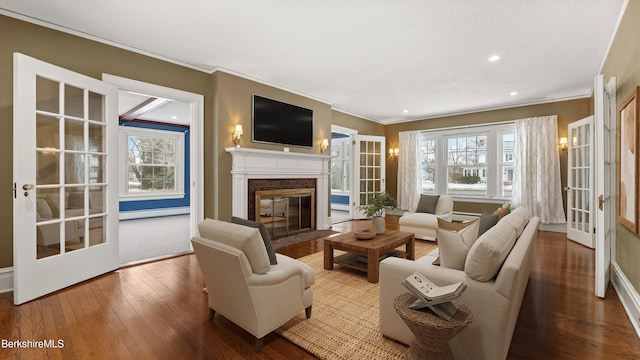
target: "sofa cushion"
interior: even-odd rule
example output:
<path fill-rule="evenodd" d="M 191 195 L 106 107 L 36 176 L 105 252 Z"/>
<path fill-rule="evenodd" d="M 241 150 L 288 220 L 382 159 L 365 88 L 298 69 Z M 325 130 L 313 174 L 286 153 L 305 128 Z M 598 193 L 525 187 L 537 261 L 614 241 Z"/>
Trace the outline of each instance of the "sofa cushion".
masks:
<path fill-rule="evenodd" d="M 488 281 L 495 277 L 511 250 L 516 241 L 516 230 L 508 223 L 501 221 L 486 232 L 474 243 L 468 253 L 464 267 L 466 275 L 478 281 Z"/>
<path fill-rule="evenodd" d="M 467 253 L 477 239 L 479 220 L 465 223 L 467 226 L 457 231 L 444 229 L 440 227 L 436 230 L 440 261 L 440 266 L 460 270 L 464 270 Z"/>
<path fill-rule="evenodd" d="M 496 214 L 492 214 L 485 210 L 481 215 L 479 221 L 478 233 L 478 237 L 482 236 L 485 232 L 495 225 L 497 224 L 499 216 Z"/>
<path fill-rule="evenodd" d="M 271 240 L 270 236 L 264 224 L 260 222 L 245 219 L 238 217 L 233 216 L 231 220 L 232 223 L 238 224 L 255 228 L 259 230 L 266 249 L 269 259 L 271 265 L 276 265 L 277 261 L 274 249 Z"/>
<path fill-rule="evenodd" d="M 416 211 L 417 212 L 424 213 L 428 213 L 435 214 L 438 201 L 440 195 L 425 195 L 421 195 Z"/>
<path fill-rule="evenodd" d="M 268 272 L 271 266 L 269 260 L 266 250 L 258 229 L 236 224 L 210 219 L 206 219 L 199 224 L 199 231 L 201 237 L 217 241 L 241 250 L 245 255 L 251 266 L 253 272 L 259 274 L 264 274 Z"/>
<path fill-rule="evenodd" d="M 501 221 L 508 223 L 516 229 L 517 238 L 521 235 L 524 229 L 530 218 L 530 213 L 527 209 L 523 207 L 519 207 L 509 214 L 504 217 Z"/>

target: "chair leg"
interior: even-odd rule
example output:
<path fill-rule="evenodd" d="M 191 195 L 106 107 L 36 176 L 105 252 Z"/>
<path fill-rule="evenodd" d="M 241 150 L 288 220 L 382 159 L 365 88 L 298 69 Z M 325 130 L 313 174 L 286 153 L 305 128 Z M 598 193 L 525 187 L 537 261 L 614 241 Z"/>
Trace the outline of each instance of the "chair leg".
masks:
<path fill-rule="evenodd" d="M 311 317 L 312 309 L 312 305 L 308 306 L 310 307 L 305 308 L 306 319 L 309 319 Z"/>
<path fill-rule="evenodd" d="M 208 319 L 211 320 L 214 318 L 215 314 L 215 310 L 211 308 L 209 308 L 209 315 Z"/>
<path fill-rule="evenodd" d="M 256 353 L 259 353 L 261 350 L 263 346 L 264 342 L 264 337 L 260 338 L 256 338 L 255 343 L 255 347 L 254 349 Z"/>

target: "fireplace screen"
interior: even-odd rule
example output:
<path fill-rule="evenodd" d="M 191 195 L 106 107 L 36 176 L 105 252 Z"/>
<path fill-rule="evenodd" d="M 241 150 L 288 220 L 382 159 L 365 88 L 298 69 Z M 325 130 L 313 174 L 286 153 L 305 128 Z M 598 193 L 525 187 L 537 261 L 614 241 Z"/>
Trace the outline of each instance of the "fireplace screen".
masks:
<path fill-rule="evenodd" d="M 315 229 L 315 189 L 286 189 L 280 190 L 256 191 L 255 196 L 256 207 L 255 219 L 265 224 L 271 236 L 276 237 L 289 236 L 297 233 Z"/>

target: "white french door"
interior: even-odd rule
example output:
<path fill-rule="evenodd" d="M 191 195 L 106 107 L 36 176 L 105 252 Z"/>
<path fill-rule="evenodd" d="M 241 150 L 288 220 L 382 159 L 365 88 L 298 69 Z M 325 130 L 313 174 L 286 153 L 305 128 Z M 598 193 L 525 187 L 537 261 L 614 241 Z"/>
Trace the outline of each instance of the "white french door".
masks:
<path fill-rule="evenodd" d="M 595 118 L 596 138 L 595 144 L 596 162 L 595 166 L 596 178 L 596 193 L 598 197 L 598 205 L 596 211 L 596 296 L 604 298 L 609 284 L 613 239 L 615 235 L 616 211 L 617 207 L 615 194 L 617 182 L 615 157 L 616 151 L 616 124 L 617 114 L 616 91 L 616 77 L 611 78 L 605 88 L 602 74 L 595 78 Z"/>
<path fill-rule="evenodd" d="M 361 205 L 366 205 L 375 193 L 381 192 L 385 191 L 385 137 L 381 136 L 354 135 L 354 148 L 352 152 L 354 160 L 353 175 L 354 183 L 352 187 L 353 191 L 352 201 L 354 218 L 359 219 L 365 218 L 364 213 L 357 208 Z"/>
<path fill-rule="evenodd" d="M 118 264 L 117 126 L 117 88 L 92 78 L 19 54 L 14 54 L 14 199 L 13 220 L 14 268 L 14 304 L 21 304 L 41 296 L 116 269 Z"/>
<path fill-rule="evenodd" d="M 567 208 L 568 212 L 567 221 L 567 234 L 568 238 L 590 248 L 594 248 L 594 239 L 593 230 L 594 218 L 592 214 L 594 196 L 592 191 L 593 179 L 593 116 L 590 116 L 581 120 L 568 124 L 568 165 Z"/>

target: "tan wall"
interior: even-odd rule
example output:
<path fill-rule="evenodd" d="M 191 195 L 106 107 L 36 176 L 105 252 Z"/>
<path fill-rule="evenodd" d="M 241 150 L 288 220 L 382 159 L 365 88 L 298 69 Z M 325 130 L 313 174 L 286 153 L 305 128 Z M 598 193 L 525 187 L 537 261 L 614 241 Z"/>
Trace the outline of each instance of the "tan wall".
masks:
<path fill-rule="evenodd" d="M 386 129 L 387 143 L 398 144 L 398 133 L 404 131 L 435 129 L 468 125 L 473 125 L 509 121 L 532 117 L 552 115 L 558 115 L 558 137 L 567 136 L 567 124 L 586 117 L 594 113 L 591 98 L 579 99 L 505 109 L 431 119 L 388 125 Z M 454 206 L 454 211 L 473 212 L 482 212 L 482 210 L 495 208 L 496 204 L 457 202 Z M 396 180 L 397 166 L 394 173 L 392 167 L 387 167 L 387 178 L 392 179 L 394 183 L 390 180 L 387 189 L 394 197 L 397 193 L 397 184 Z M 566 184 L 567 166 L 567 155 L 561 152 L 560 161 L 563 188 Z M 566 192 L 562 197 L 566 207 Z"/>
<path fill-rule="evenodd" d="M 331 105 L 236 76 L 221 72 L 217 72 L 213 75 L 215 79 L 216 107 L 215 116 L 217 127 L 215 154 L 219 165 L 217 169 L 219 178 L 217 189 L 217 210 L 214 217 L 223 220 L 230 220 L 232 213 L 231 205 L 232 189 L 231 167 L 232 161 L 231 155 L 223 149 L 233 146 L 231 135 L 236 124 L 242 124 L 244 133 L 241 139 L 241 147 L 252 148 L 283 151 L 284 145 L 276 145 L 251 142 L 252 104 L 252 95 L 255 94 L 313 110 L 314 126 L 314 144 L 312 149 L 291 146 L 290 151 L 294 152 L 313 153 L 320 154 L 320 142 L 325 138 L 331 139 L 331 118 L 332 114 Z"/>
<path fill-rule="evenodd" d="M 0 126 L 3 130 L 0 134 L 0 169 L 4 169 L 0 178 L 0 188 L 4 190 L 0 200 L 0 208 L 2 212 L 0 218 L 0 268 L 12 266 L 13 240 L 13 217 L 12 213 L 13 201 L 11 196 L 13 159 L 13 118 L 12 113 L 13 91 L 12 79 L 13 75 L 13 52 L 19 52 L 55 65 L 92 77 L 101 79 L 102 73 L 106 73 L 205 95 L 205 132 L 212 133 L 212 104 L 206 100 L 211 100 L 211 75 L 106 45 L 0 15 L 0 80 L 0 118 Z M 215 160 L 207 152 L 204 159 L 207 164 Z M 212 187 L 206 187 L 205 198 L 211 197 Z"/>
<path fill-rule="evenodd" d="M 608 83 L 609 77 L 616 76 L 617 90 L 616 96 L 618 105 L 630 94 L 633 88 L 640 85 L 640 47 L 638 43 L 638 34 L 640 34 L 640 1 L 629 1 L 627 8 L 605 63 L 603 70 L 604 81 Z M 636 291 L 640 291 L 640 262 L 638 258 L 640 254 L 640 237 L 623 226 L 617 223 L 616 246 L 616 261 L 625 275 L 634 287 Z"/>

